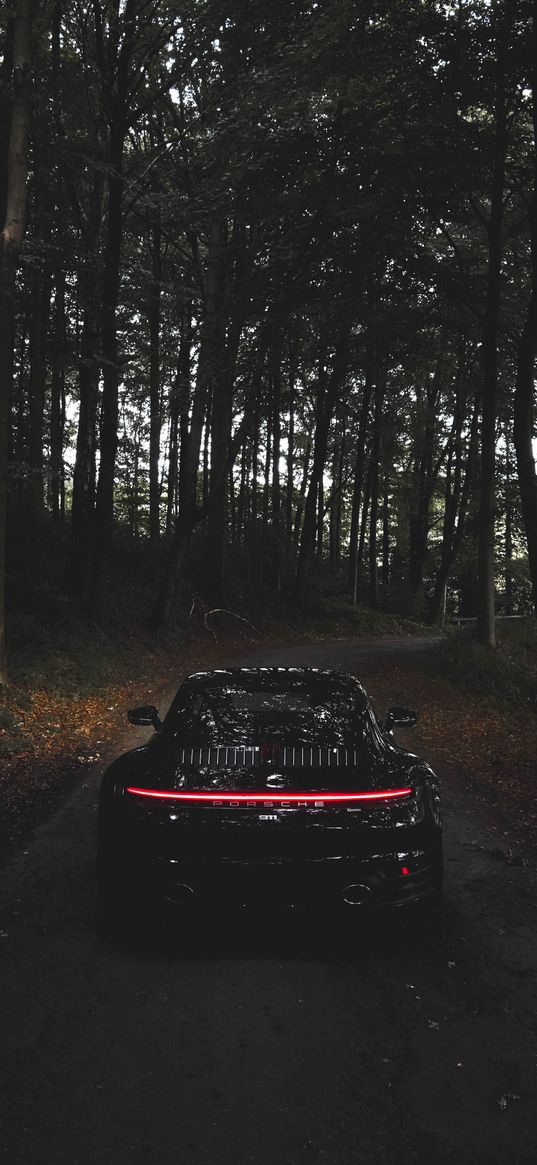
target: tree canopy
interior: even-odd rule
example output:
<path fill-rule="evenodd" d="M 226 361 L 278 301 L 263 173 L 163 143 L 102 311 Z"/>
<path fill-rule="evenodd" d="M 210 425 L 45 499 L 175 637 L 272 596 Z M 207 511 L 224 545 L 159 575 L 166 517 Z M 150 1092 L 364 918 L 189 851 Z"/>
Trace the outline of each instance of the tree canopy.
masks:
<path fill-rule="evenodd" d="M 92 0 L 91 4 L 20 0 L 1 17 L 0 102 L 1 297 L 0 530 L 6 531 L 7 563 L 18 542 L 64 529 L 65 586 L 95 621 L 102 617 L 109 554 L 117 534 L 160 548 L 162 567 L 148 615 L 156 631 L 170 619 L 180 581 L 192 574 L 205 597 L 221 601 L 233 575 L 304 604 L 323 587 L 357 602 L 440 621 L 446 612 L 476 617 L 480 640 L 494 646 L 494 615 L 537 611 L 537 482 L 533 457 L 537 288 L 537 5 L 535 0 L 410 0 L 372 4 L 358 0 Z"/>

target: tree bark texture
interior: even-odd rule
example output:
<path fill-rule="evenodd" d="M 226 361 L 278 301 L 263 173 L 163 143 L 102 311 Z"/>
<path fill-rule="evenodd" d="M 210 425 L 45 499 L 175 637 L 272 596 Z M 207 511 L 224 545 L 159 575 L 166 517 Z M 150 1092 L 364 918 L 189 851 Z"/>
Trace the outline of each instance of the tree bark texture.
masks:
<path fill-rule="evenodd" d="M 307 599 L 310 566 L 315 546 L 317 502 L 326 460 L 329 429 L 334 414 L 339 392 L 346 374 L 351 330 L 351 322 L 347 321 L 342 327 L 336 344 L 332 370 L 326 385 L 321 382 L 318 387 L 317 412 L 314 440 L 312 469 L 305 504 L 304 515 L 294 591 L 295 600 L 302 606 Z"/>
<path fill-rule="evenodd" d="M 494 149 L 490 215 L 488 223 L 488 262 L 485 313 L 482 338 L 482 400 L 478 559 L 478 591 L 477 636 L 483 645 L 493 649 L 496 644 L 495 621 L 495 532 L 496 510 L 496 436 L 498 373 L 498 334 L 501 292 L 502 228 L 503 221 L 507 130 L 506 87 L 504 48 L 501 42 L 502 31 L 501 24 L 498 33 Z"/>
<path fill-rule="evenodd" d="M 149 391 L 150 413 L 149 470 L 149 531 L 151 541 L 158 542 L 160 535 L 160 491 L 159 468 L 161 417 L 160 382 L 161 373 L 160 366 L 161 287 L 162 273 L 161 232 L 160 215 L 157 214 L 150 228 L 150 240 L 152 267 L 152 278 L 149 296 L 148 316 L 149 324 Z"/>
<path fill-rule="evenodd" d="M 532 80 L 533 162 L 534 169 L 533 192 L 530 214 L 531 288 L 523 330 L 519 341 L 515 390 L 513 435 L 516 457 L 521 506 L 528 550 L 528 556 L 534 612 L 537 617 L 537 479 L 533 449 L 533 441 L 535 422 L 535 358 L 537 350 L 537 0 L 533 1 L 532 47 Z"/>
<path fill-rule="evenodd" d="M 212 388 L 210 489 L 209 488 L 205 563 L 209 597 L 215 601 L 223 600 L 225 567 L 225 553 L 228 534 L 228 476 L 232 450 L 231 441 L 233 393 L 238 352 L 243 323 L 242 282 L 244 271 L 243 224 L 238 210 L 230 243 L 226 237 L 226 227 L 223 221 L 214 218 L 211 229 L 208 277 L 208 324 L 212 339 L 211 376 Z"/>
<path fill-rule="evenodd" d="M 275 589 L 279 592 L 281 585 L 281 543 L 282 539 L 281 518 L 280 465 L 281 431 L 281 361 L 282 351 L 280 339 L 278 336 L 274 343 L 271 360 L 272 414 L 273 414 L 272 429 L 273 436 L 272 443 L 272 481 L 271 485 L 272 517 L 272 560 L 273 582 Z"/>
<path fill-rule="evenodd" d="M 63 521 L 65 504 L 63 450 L 66 411 L 65 390 L 65 350 L 66 328 L 65 303 L 65 272 L 61 270 L 56 273 L 55 288 L 54 317 L 51 350 L 51 396 L 50 419 L 50 483 L 49 488 L 50 502 L 53 518 L 56 523 Z"/>
<path fill-rule="evenodd" d="M 6 542 L 9 431 L 10 423 L 9 411 L 12 394 L 13 362 L 15 277 L 20 252 L 24 238 L 26 213 L 28 141 L 31 113 L 31 73 L 33 0 L 17 0 L 13 30 L 13 95 L 5 177 L 5 216 L 0 237 L 0 685 L 7 684 L 7 666 L 5 646 L 5 604 Z"/>
<path fill-rule="evenodd" d="M 413 498 L 410 514 L 409 529 L 409 587 L 412 595 L 416 600 L 421 596 L 424 570 L 428 552 L 428 543 L 430 519 L 430 507 L 439 465 L 435 465 L 434 455 L 435 441 L 435 424 L 440 393 L 439 382 L 439 369 L 428 384 L 423 397 L 424 415 L 416 450 Z"/>
<path fill-rule="evenodd" d="M 44 466 L 45 385 L 47 337 L 51 283 L 49 270 L 40 264 L 35 269 L 32 282 L 30 330 L 29 337 L 30 370 L 29 383 L 29 436 L 28 459 L 29 474 L 27 490 L 27 517 L 33 527 L 43 519 L 45 497 Z"/>
<path fill-rule="evenodd" d="M 102 292 L 101 323 L 102 399 L 100 425 L 100 459 L 95 508 L 89 604 L 89 616 L 98 623 L 102 616 L 103 589 L 106 560 L 113 527 L 115 470 L 118 439 L 119 402 L 118 398 L 120 374 L 117 327 L 117 309 L 119 296 L 121 252 L 123 228 L 123 150 L 125 127 L 121 124 L 112 127 L 110 146 L 110 171 L 108 193 L 108 216 Z"/>
<path fill-rule="evenodd" d="M 378 568 L 377 529 L 379 490 L 379 479 L 381 452 L 382 409 L 384 390 L 384 385 L 378 381 L 375 387 L 374 406 L 373 431 L 371 457 L 372 472 L 371 477 L 370 529 L 369 550 L 369 600 L 373 609 L 377 609 L 379 604 L 378 585 Z"/>
<path fill-rule="evenodd" d="M 200 508 L 197 499 L 201 444 L 204 431 L 206 445 L 214 382 L 222 340 L 222 297 L 224 289 L 222 274 L 222 252 L 216 241 L 222 237 L 216 229 L 213 238 L 213 251 L 208 264 L 205 288 L 205 317 L 202 330 L 195 387 L 192 402 L 188 398 L 188 383 L 186 372 L 190 365 L 191 321 L 185 333 L 185 346 L 180 363 L 180 378 L 178 382 L 181 416 L 181 436 L 179 478 L 179 509 L 173 538 L 164 573 L 149 623 L 156 632 L 166 625 L 171 616 L 176 599 L 178 586 L 184 570 L 193 531 L 206 509 L 205 501 Z M 227 497 L 227 460 L 223 491 Z"/>
<path fill-rule="evenodd" d="M 82 319 L 78 355 L 79 408 L 71 508 L 71 535 L 67 574 L 69 587 L 76 596 L 82 599 L 86 599 L 90 572 L 95 498 L 96 464 L 96 431 L 99 389 L 100 353 L 101 345 L 99 329 L 100 280 L 98 276 L 98 255 L 103 214 L 104 176 L 98 169 L 94 175 L 88 200 L 87 215 L 83 213 L 81 205 L 73 192 L 83 247 L 83 254 L 78 272 L 78 301 Z"/>
<path fill-rule="evenodd" d="M 365 466 L 367 433 L 371 398 L 373 389 L 373 381 L 371 364 L 368 359 L 366 367 L 356 442 L 356 455 L 354 467 L 354 472 L 349 549 L 349 585 L 351 598 L 354 608 L 357 604 L 358 576 L 358 561 L 360 514 Z"/>
<path fill-rule="evenodd" d="M 462 428 L 463 420 L 461 408 L 457 407 L 454 420 L 454 436 L 452 456 L 448 465 L 441 557 L 431 600 L 429 618 L 432 623 L 441 623 L 443 618 L 444 598 L 449 577 L 461 546 L 466 531 L 469 503 L 475 484 L 477 468 L 479 437 L 479 412 L 480 400 L 477 396 L 474 402 L 467 451 L 463 451 L 462 438 Z"/>

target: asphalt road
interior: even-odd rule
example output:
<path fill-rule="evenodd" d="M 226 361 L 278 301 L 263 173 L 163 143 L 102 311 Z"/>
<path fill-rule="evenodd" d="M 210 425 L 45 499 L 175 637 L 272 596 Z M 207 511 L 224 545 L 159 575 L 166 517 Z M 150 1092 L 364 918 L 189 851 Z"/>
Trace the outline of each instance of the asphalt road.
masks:
<path fill-rule="evenodd" d="M 100 772 L 97 767 L 56 813 L 34 831 L 19 854 L 4 868 L 0 885 L 0 1157 L 8 1165 L 142 1163 L 161 1165 L 352 1165 L 423 1163 L 533 1163 L 537 1160 L 536 930 L 537 902 L 535 869 L 502 861 L 490 822 L 479 821 L 461 800 L 461 790 L 439 766 L 444 782 L 447 861 L 446 908 L 439 929 L 421 936 L 398 926 L 365 924 L 358 913 L 344 932 L 332 919 L 241 915 L 231 923 L 219 918 L 185 938 L 172 933 L 139 945 L 98 934 L 95 905 L 95 806 Z M 380 657 L 346 642 L 248 654 L 248 662 L 340 666 L 363 677 Z M 125 748 L 136 738 L 132 730 L 120 743 Z M 384 644 L 380 651 L 406 650 Z"/>

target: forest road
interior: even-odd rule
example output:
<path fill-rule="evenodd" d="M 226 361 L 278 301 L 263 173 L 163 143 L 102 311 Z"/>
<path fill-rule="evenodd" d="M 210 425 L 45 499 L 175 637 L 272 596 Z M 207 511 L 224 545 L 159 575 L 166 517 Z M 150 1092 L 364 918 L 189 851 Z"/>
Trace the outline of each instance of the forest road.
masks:
<path fill-rule="evenodd" d="M 442 924 L 428 936 L 385 924 L 368 927 L 357 913 L 344 933 L 327 918 L 253 918 L 244 913 L 230 929 L 216 921 L 184 944 L 174 936 L 143 946 L 101 937 L 95 922 L 95 806 L 100 773 L 98 766 L 60 809 L 39 827 L 3 871 L 0 889 L 0 1156 L 7 1165 L 122 1165 L 126 1163 L 165 1165 L 405 1165 L 409 1163 L 534 1163 L 537 1159 L 537 1047 L 535 1041 L 537 1000 L 536 871 L 499 860 L 497 838 L 465 803 L 448 761 L 429 756 L 443 779 L 446 833 L 446 904 Z M 337 642 L 245 654 L 243 662 L 340 666 L 361 676 L 380 710 L 402 696 L 390 686 L 390 649 Z M 400 742 L 419 751 L 419 725 L 414 736 L 401 734 Z M 134 731 L 121 747 L 140 738 Z"/>

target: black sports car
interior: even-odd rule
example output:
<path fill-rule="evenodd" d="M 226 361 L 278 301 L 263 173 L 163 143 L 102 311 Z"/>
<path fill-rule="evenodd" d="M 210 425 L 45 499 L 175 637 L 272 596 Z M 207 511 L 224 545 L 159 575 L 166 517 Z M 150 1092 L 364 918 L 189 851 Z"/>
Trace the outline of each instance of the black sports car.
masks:
<path fill-rule="evenodd" d="M 415 723 L 416 715 L 403 708 L 391 708 L 384 724 L 380 724 L 359 681 L 340 672 L 298 668 L 263 667 L 217 670 L 190 675 L 181 686 L 162 724 L 154 706 L 138 708 L 127 714 L 132 724 L 152 724 L 157 732 L 149 743 L 118 758 L 104 775 L 99 802 L 98 865 L 101 903 L 136 915 L 144 902 L 218 906 L 227 904 L 380 906 L 401 907 L 438 901 L 442 882 L 442 847 L 438 780 L 427 763 L 393 743 L 392 728 Z"/>

